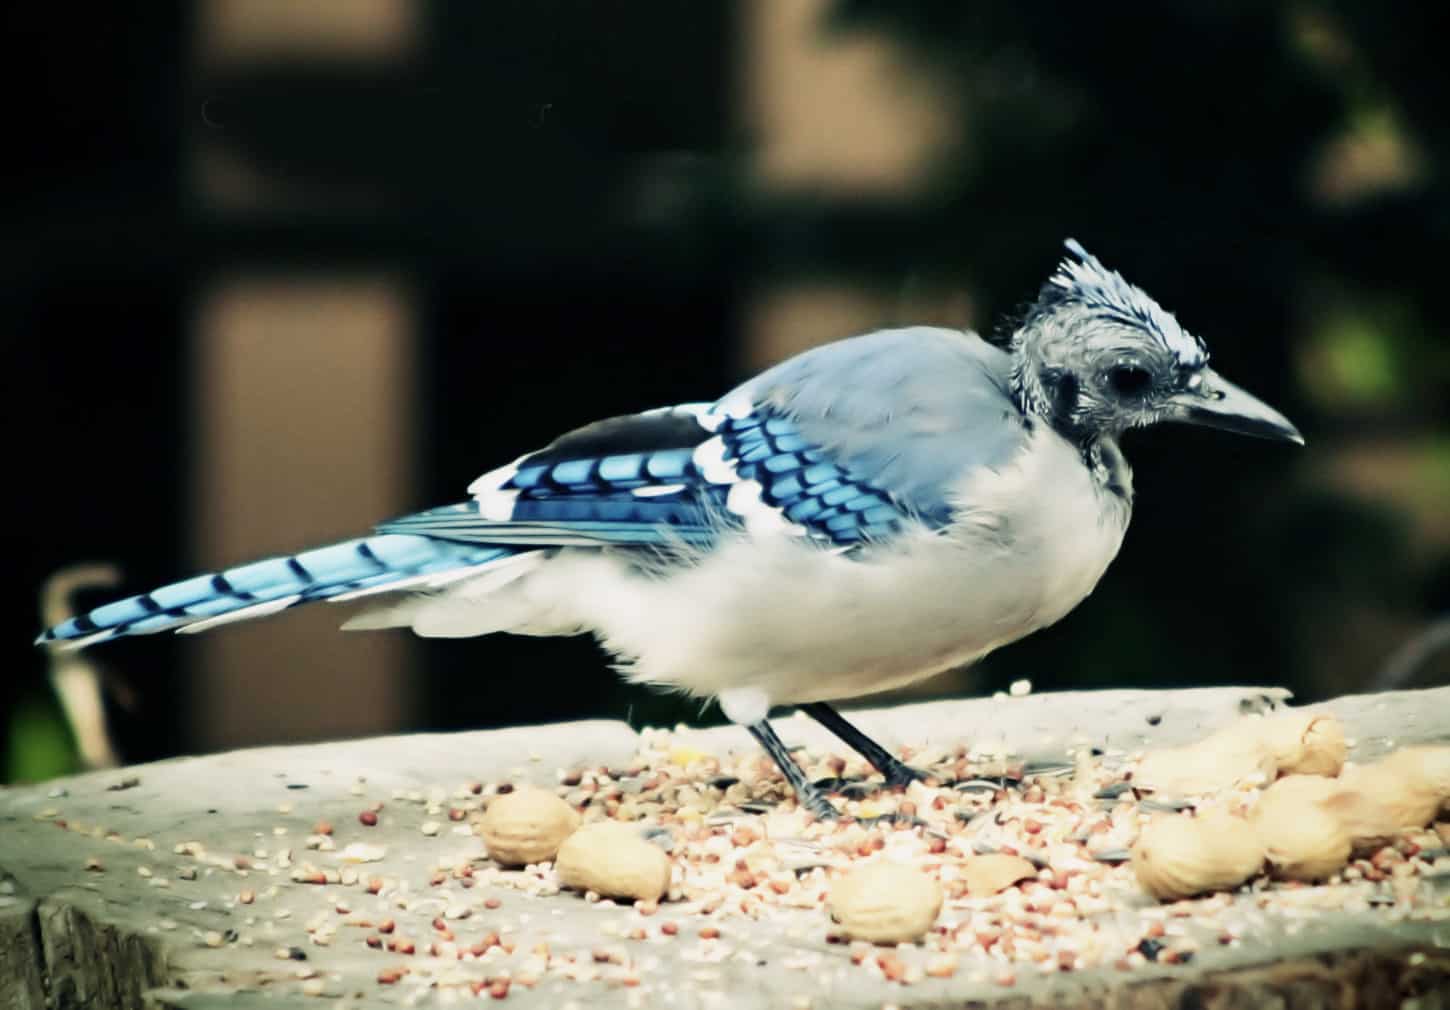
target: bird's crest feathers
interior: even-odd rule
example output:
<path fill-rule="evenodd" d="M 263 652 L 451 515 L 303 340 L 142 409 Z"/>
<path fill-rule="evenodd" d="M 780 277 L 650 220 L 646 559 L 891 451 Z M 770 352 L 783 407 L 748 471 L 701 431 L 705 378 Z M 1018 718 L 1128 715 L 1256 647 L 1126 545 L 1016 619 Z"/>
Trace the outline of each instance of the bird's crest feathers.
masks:
<path fill-rule="evenodd" d="M 1207 363 L 1208 351 L 1202 340 L 1182 328 L 1175 318 L 1144 291 L 1127 281 L 1117 272 L 1108 269 L 1076 240 L 1069 238 L 1064 243 L 1070 255 L 1063 259 L 1043 290 L 1043 301 L 1058 304 L 1069 302 L 1128 325 L 1142 328 L 1152 335 L 1175 356 L 1180 366 L 1195 368 Z"/>

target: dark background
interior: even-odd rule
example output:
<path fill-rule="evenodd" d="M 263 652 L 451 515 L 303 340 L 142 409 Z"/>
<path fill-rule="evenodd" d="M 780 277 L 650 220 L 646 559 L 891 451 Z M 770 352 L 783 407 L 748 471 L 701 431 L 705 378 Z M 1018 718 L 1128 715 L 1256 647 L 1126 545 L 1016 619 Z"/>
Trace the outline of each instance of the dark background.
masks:
<path fill-rule="evenodd" d="M 991 332 L 1037 290 L 1072 234 L 1208 340 L 1218 368 L 1293 417 L 1309 439 L 1304 451 L 1176 427 L 1128 436 L 1140 503 L 1122 554 L 1094 595 L 1059 625 L 925 688 L 926 694 L 993 690 L 1026 676 L 1036 687 L 1283 683 L 1306 699 L 1374 688 L 1390 655 L 1450 609 L 1450 352 L 1444 320 L 1450 85 L 1429 4 L 1331 0 L 1293 4 L 1172 2 L 1153 6 L 823 0 L 417 3 L 338 4 L 337 19 L 390 10 L 406 24 L 401 57 L 274 41 L 224 59 L 205 55 L 216 20 L 276 17 L 275 3 L 189 5 L 7 6 L 0 15 L 0 72 L 8 142 L 0 246 L 0 335 L 6 354 L 3 424 L 14 447 L 4 546 L 2 780 L 48 777 L 75 765 L 35 635 L 39 586 L 59 567 L 88 559 L 118 562 L 134 592 L 191 572 L 197 458 L 197 303 L 219 276 L 330 277 L 353 270 L 399 278 L 409 292 L 412 401 L 408 509 L 457 500 L 472 477 L 595 417 L 718 395 L 759 366 L 808 343 L 895 321 L 952 322 Z M 402 730 L 465 728 L 596 714 L 657 723 L 698 717 L 698 706 L 618 683 L 590 641 L 498 638 L 407 645 L 411 707 L 363 723 Z M 118 705 L 111 714 L 123 758 L 137 761 L 210 746 L 187 712 L 188 647 L 159 636 L 118 643 L 97 654 Z M 239 165 L 246 199 L 230 197 L 198 165 Z M 1415 685 L 1450 678 L 1443 654 L 1414 670 Z M 260 517 L 285 533 L 289 515 Z"/>

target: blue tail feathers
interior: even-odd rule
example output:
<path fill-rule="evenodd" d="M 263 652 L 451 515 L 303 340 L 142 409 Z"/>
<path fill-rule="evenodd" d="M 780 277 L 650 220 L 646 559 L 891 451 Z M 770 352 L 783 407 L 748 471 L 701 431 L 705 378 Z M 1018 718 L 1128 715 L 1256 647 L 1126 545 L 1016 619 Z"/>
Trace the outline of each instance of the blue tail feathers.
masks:
<path fill-rule="evenodd" d="M 301 604 L 374 588 L 381 589 L 404 580 L 487 564 L 517 554 L 522 548 L 453 542 L 419 535 L 383 533 L 201 575 L 148 592 L 110 603 L 48 629 L 37 639 L 37 643 L 79 647 L 126 635 L 145 634 L 221 620 L 253 608 L 257 616 Z"/>

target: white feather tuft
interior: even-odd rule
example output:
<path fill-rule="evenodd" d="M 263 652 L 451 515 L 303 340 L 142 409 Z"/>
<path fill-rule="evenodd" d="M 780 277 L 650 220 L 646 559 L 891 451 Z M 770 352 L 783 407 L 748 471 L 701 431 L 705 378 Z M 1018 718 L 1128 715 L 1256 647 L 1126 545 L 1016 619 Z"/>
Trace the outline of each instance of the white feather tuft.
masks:
<path fill-rule="evenodd" d="M 714 405 L 703 403 L 693 403 L 680 405 L 670 409 L 674 412 L 691 415 L 705 431 L 716 432 L 725 419 L 724 415 L 716 412 Z"/>
<path fill-rule="evenodd" d="M 737 479 L 735 464 L 725 458 L 726 448 L 724 441 L 720 436 L 716 436 L 698 445 L 692 455 L 692 461 L 706 481 L 713 484 L 733 484 Z"/>
<path fill-rule="evenodd" d="M 727 493 L 726 507 L 729 511 L 742 518 L 748 531 L 755 534 L 786 533 L 793 535 L 803 535 L 806 531 L 802 526 L 787 521 L 779 509 L 766 503 L 762 498 L 763 486 L 753 479 L 735 483 Z"/>
<path fill-rule="evenodd" d="M 496 490 L 479 496 L 477 500 L 480 516 L 488 521 L 507 522 L 512 518 L 516 500 L 520 493 L 516 490 Z"/>
<path fill-rule="evenodd" d="M 748 394 L 740 393 L 734 393 L 722 400 L 715 406 L 714 411 L 732 419 L 739 420 L 746 418 L 753 412 L 754 406 L 752 399 Z"/>
<path fill-rule="evenodd" d="M 768 715 L 770 707 L 770 699 L 766 692 L 758 687 L 730 688 L 719 693 L 717 699 L 722 711 L 730 721 L 739 725 L 751 725 L 763 721 Z"/>
<path fill-rule="evenodd" d="M 487 520 L 505 522 L 512 518 L 514 504 L 519 494 L 517 490 L 502 490 L 503 486 L 517 474 L 520 464 L 529 457 L 524 456 L 510 464 L 481 475 L 468 486 L 467 490 L 477 501 L 481 517 Z"/>
<path fill-rule="evenodd" d="M 553 555 L 551 550 L 533 550 L 451 572 L 421 577 L 438 580 L 440 574 L 448 581 L 408 587 L 395 583 L 362 592 L 384 592 L 397 588 L 413 588 L 426 591 L 445 590 L 440 595 L 413 596 L 379 606 L 349 618 L 342 626 L 344 630 L 369 630 L 412 625 L 419 634 L 428 635 L 416 622 L 432 613 L 423 626 L 428 628 L 441 612 L 445 614 L 444 622 L 460 629 L 446 633 L 445 638 L 513 629 L 513 622 L 528 619 L 517 614 L 518 606 L 507 593 L 494 597 L 503 588 L 534 571 Z"/>
<path fill-rule="evenodd" d="M 644 498 L 669 495 L 685 490 L 687 485 L 681 484 L 668 484 L 639 487 L 632 490 L 631 494 L 636 497 Z"/>

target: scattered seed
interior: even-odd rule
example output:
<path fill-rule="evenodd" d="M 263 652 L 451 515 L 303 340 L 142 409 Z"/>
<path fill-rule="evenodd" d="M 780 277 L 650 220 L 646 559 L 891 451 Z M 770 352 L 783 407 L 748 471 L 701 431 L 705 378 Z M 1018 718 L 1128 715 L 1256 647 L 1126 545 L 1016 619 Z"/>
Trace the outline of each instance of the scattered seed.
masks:
<path fill-rule="evenodd" d="M 954 976 L 958 967 L 959 959 L 954 955 L 940 955 L 929 960 L 924 968 L 924 972 L 927 976 L 937 978 L 950 978 Z"/>

